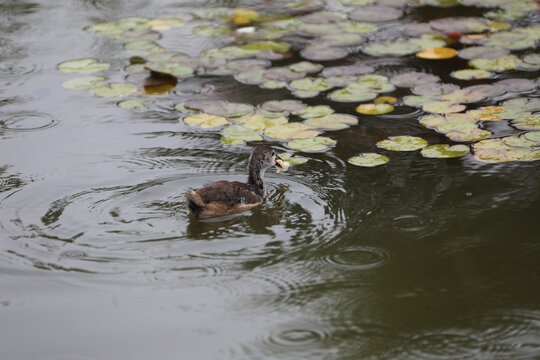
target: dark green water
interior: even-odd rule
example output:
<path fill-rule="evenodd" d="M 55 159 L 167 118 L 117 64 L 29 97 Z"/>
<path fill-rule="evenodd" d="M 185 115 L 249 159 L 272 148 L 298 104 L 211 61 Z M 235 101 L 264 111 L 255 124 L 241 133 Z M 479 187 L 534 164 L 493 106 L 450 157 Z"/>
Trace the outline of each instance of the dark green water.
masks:
<path fill-rule="evenodd" d="M 195 130 L 181 123 L 173 104 L 200 94 L 257 105 L 266 100 L 290 98 L 289 92 L 265 90 L 237 83 L 230 77 L 203 77 L 179 83 L 174 92 L 162 98 L 159 109 L 139 113 L 122 110 L 113 101 L 62 88 L 62 82 L 71 77 L 55 69 L 60 62 L 89 56 L 113 63 L 109 76 L 121 82 L 125 63 L 120 43 L 81 30 L 87 25 L 134 16 L 156 17 L 206 6 L 241 6 L 231 2 L 66 1 L 43 2 L 3 1 L 0 10 L 0 359 L 71 359 L 540 359 L 540 238 L 537 228 L 540 209 L 539 162 L 484 164 L 469 156 L 451 160 L 425 159 L 418 152 L 393 154 L 390 164 L 372 169 L 350 166 L 345 160 L 361 151 L 373 151 L 375 141 L 394 134 L 413 134 L 434 142 L 447 142 L 443 136 L 418 124 L 421 112 L 404 107 L 394 115 L 363 118 L 359 125 L 330 134 L 339 144 L 329 152 L 311 155 L 311 161 L 281 174 L 268 173 L 269 198 L 261 207 L 228 221 L 203 223 L 189 220 L 184 203 L 184 191 L 218 179 L 243 180 L 251 146 L 222 146 L 219 133 Z M 452 69 L 407 58 L 373 58 L 352 54 L 369 61 L 383 76 L 413 70 L 438 73 L 445 80 Z M 202 39 L 185 30 L 183 36 L 162 39 L 167 45 L 192 54 L 220 45 L 211 39 Z M 410 17 L 450 16 L 464 10 L 421 8 Z M 337 111 L 353 113 L 355 107 L 332 105 Z M 511 134 L 516 131 L 503 127 L 499 134 Z M 322 99 L 313 99 L 309 104 L 330 103 Z M 275 149 L 286 150 L 283 144 L 273 143 Z"/>

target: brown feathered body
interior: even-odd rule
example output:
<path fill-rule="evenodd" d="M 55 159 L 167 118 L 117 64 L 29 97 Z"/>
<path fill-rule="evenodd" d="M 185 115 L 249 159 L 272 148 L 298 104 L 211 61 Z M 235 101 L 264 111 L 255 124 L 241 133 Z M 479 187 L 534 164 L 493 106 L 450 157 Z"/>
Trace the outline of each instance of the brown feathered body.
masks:
<path fill-rule="evenodd" d="M 268 146 L 260 145 L 255 148 L 252 153 L 248 162 L 248 183 L 239 182 L 219 181 L 203 187 L 197 190 L 191 190 L 186 192 L 186 197 L 190 213 L 200 219 L 206 219 L 224 216 L 246 211 L 262 203 L 266 195 L 266 187 L 264 181 L 264 173 L 267 168 L 271 166 L 281 166 L 276 163 L 276 159 L 282 160 L 275 155 L 274 151 Z"/>

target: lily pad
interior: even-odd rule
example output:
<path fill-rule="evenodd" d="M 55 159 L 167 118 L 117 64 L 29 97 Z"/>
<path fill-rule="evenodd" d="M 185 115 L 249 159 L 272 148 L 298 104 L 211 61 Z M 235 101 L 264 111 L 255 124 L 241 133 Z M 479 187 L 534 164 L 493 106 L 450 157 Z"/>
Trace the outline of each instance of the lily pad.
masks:
<path fill-rule="evenodd" d="M 203 128 L 207 128 L 224 126 L 229 124 L 229 121 L 223 117 L 209 114 L 202 113 L 186 117 L 183 119 L 186 124 L 193 126 L 200 126 Z"/>
<path fill-rule="evenodd" d="M 417 107 L 422 108 L 424 105 L 435 102 L 440 100 L 440 98 L 427 95 L 422 95 L 418 96 L 412 95 L 408 95 L 410 96 L 405 96 L 403 99 L 404 104 L 411 107 Z"/>
<path fill-rule="evenodd" d="M 314 130 L 310 127 L 304 124 L 300 123 L 287 123 L 287 124 L 275 126 L 270 127 L 265 130 L 265 135 L 266 135 L 277 140 L 292 140 L 305 139 L 312 138 L 320 134 L 320 131 Z"/>
<path fill-rule="evenodd" d="M 334 91 L 329 94 L 329 98 L 334 101 L 341 102 L 359 102 L 372 100 L 376 98 L 378 94 L 377 92 L 371 89 L 361 88 L 356 88 L 348 86 L 347 87 Z"/>
<path fill-rule="evenodd" d="M 358 123 L 358 119 L 354 116 L 346 114 L 331 114 L 323 116 L 310 118 L 303 122 L 310 127 L 315 129 L 334 130 L 339 130 L 347 128 L 351 125 L 355 125 Z"/>
<path fill-rule="evenodd" d="M 451 158 L 460 157 L 468 154 L 470 150 L 468 146 L 464 145 L 456 145 L 440 144 L 435 145 L 431 145 L 424 148 L 421 151 L 422 156 L 429 158 Z"/>
<path fill-rule="evenodd" d="M 412 92 L 417 95 L 429 96 L 433 97 L 450 93 L 460 89 L 457 85 L 453 84 L 441 83 L 430 83 L 422 84 L 412 87 Z"/>
<path fill-rule="evenodd" d="M 535 114 L 537 115 L 529 115 L 520 117 L 512 121 L 512 125 L 519 129 L 526 130 L 540 130 L 540 114 Z"/>
<path fill-rule="evenodd" d="M 289 83 L 289 87 L 295 90 L 314 91 L 322 91 L 327 90 L 331 88 L 331 86 L 325 83 L 325 78 L 305 78 L 303 79 L 295 80 Z"/>
<path fill-rule="evenodd" d="M 130 95 L 136 92 L 137 88 L 132 85 L 120 83 L 111 83 L 104 86 L 96 87 L 89 89 L 93 94 L 100 97 L 114 97 L 112 98 L 121 97 L 125 97 Z"/>
<path fill-rule="evenodd" d="M 367 54 L 373 56 L 402 56 L 412 54 L 419 51 L 423 48 L 417 44 L 407 40 L 396 40 L 392 41 L 376 42 L 371 42 L 367 44 L 363 47 L 363 51 Z"/>
<path fill-rule="evenodd" d="M 451 101 L 438 101 L 431 103 L 429 103 L 423 106 L 423 110 L 427 112 L 443 114 L 453 113 L 457 113 L 462 111 L 466 109 L 466 106 L 461 104 L 457 104 Z"/>
<path fill-rule="evenodd" d="M 385 114 L 390 112 L 394 110 L 394 106 L 390 104 L 380 103 L 374 103 L 370 104 L 362 104 L 355 108 L 358 113 L 364 114 L 375 115 Z"/>
<path fill-rule="evenodd" d="M 68 80 L 62 83 L 62 86 L 67 89 L 83 90 L 87 90 L 96 87 L 102 86 L 106 84 L 106 80 L 104 77 L 94 76 L 88 76 L 84 77 L 81 77 Z"/>
<path fill-rule="evenodd" d="M 264 73 L 264 78 L 268 80 L 283 81 L 288 81 L 301 79 L 305 77 L 306 73 L 304 72 L 300 72 L 294 71 L 287 67 L 272 67 L 274 68 L 267 69 Z"/>
<path fill-rule="evenodd" d="M 325 77 L 343 76 L 352 75 L 360 75 L 373 73 L 375 70 L 373 67 L 358 63 L 357 64 L 344 66 L 339 66 L 327 67 L 322 71 L 322 75 Z"/>
<path fill-rule="evenodd" d="M 519 148 L 510 146 L 506 143 L 505 143 L 504 139 L 490 139 L 481 141 L 473 145 L 474 154 L 477 159 L 481 161 L 495 163 L 499 163 L 513 161 L 532 161 L 540 159 L 540 149 L 532 147 L 528 148 Z"/>
<path fill-rule="evenodd" d="M 139 41 L 134 41 L 128 42 L 124 44 L 124 49 L 135 52 L 150 53 L 160 52 L 165 51 L 165 50 L 156 43 L 153 41 L 145 40 L 141 40 Z"/>
<path fill-rule="evenodd" d="M 308 106 L 300 110 L 293 112 L 293 114 L 301 117 L 304 118 L 319 117 L 327 115 L 334 113 L 334 111 L 330 106 L 324 105 L 317 105 L 315 106 Z"/>
<path fill-rule="evenodd" d="M 457 51 L 454 49 L 446 47 L 440 47 L 436 48 L 426 48 L 416 54 L 417 57 L 424 59 L 437 60 L 441 60 L 453 58 L 457 55 Z"/>
<path fill-rule="evenodd" d="M 413 87 L 424 84 L 431 83 L 436 83 L 441 79 L 436 75 L 419 72 L 408 72 L 406 73 L 398 74 L 390 79 L 390 82 L 396 86 L 401 87 Z"/>
<path fill-rule="evenodd" d="M 523 60 L 525 63 L 530 64 L 536 66 L 540 66 L 540 55 L 538 54 L 529 54 L 524 57 Z"/>
<path fill-rule="evenodd" d="M 261 108 L 267 111 L 277 112 L 281 112 L 283 111 L 287 112 L 292 113 L 306 109 L 307 105 L 300 101 L 296 100 L 274 100 L 272 101 L 268 101 L 262 104 Z"/>
<path fill-rule="evenodd" d="M 376 143 L 377 147 L 388 150 L 395 151 L 413 151 L 421 149 L 427 146 L 428 142 L 420 137 L 406 136 L 394 136 L 387 139 L 380 141 Z"/>
<path fill-rule="evenodd" d="M 129 110 L 146 110 L 147 108 L 145 104 L 144 105 L 145 101 L 144 99 L 131 99 L 127 100 L 121 101 L 117 104 L 120 108 L 124 109 Z"/>
<path fill-rule="evenodd" d="M 331 33 L 322 36 L 318 39 L 317 43 L 325 46 L 353 46 L 362 43 L 365 39 L 363 36 L 357 33 Z"/>
<path fill-rule="evenodd" d="M 524 112 L 529 111 L 536 111 L 540 110 L 540 98 L 513 98 L 515 99 L 506 100 L 501 105 L 507 109 Z"/>
<path fill-rule="evenodd" d="M 488 20 L 480 17 L 447 17 L 433 20 L 429 22 L 432 27 L 433 28 L 446 34 L 454 32 L 464 34 L 468 33 L 479 32 L 478 28 L 483 26 L 487 29 Z"/>
<path fill-rule="evenodd" d="M 72 73 L 92 73 L 102 71 L 107 69 L 111 66 L 107 63 L 99 63 L 96 59 L 88 58 L 83 58 L 85 59 L 72 60 L 61 63 L 58 65 L 58 69 L 65 72 Z"/>
<path fill-rule="evenodd" d="M 150 28 L 154 30 L 161 31 L 170 29 L 174 27 L 179 27 L 184 25 L 185 21 L 181 19 L 175 18 L 156 18 L 158 19 L 149 20 L 147 23 Z"/>
<path fill-rule="evenodd" d="M 458 70 L 451 73 L 450 76 L 457 79 L 462 80 L 485 79 L 493 77 L 493 73 L 489 71 L 485 70 L 471 69 L 461 69 L 463 70 Z"/>
<path fill-rule="evenodd" d="M 356 166 L 367 167 L 374 167 L 382 165 L 387 163 L 391 160 L 387 156 L 375 153 L 361 153 L 357 156 L 351 157 L 348 159 L 348 163 Z"/>
<path fill-rule="evenodd" d="M 293 155 L 290 153 L 284 152 L 286 153 L 281 153 L 277 155 L 282 159 L 282 160 L 287 162 L 291 165 L 300 165 L 305 163 L 310 160 L 309 159 L 298 155 Z"/>
<path fill-rule="evenodd" d="M 327 150 L 331 146 L 335 145 L 336 141 L 328 137 L 316 136 L 316 137 L 291 141 L 287 144 L 291 149 L 299 151 L 308 152 L 318 152 Z"/>
<path fill-rule="evenodd" d="M 292 90 L 291 93 L 294 96 L 300 98 L 311 98 L 316 96 L 319 95 L 320 91 L 314 90 Z"/>
<path fill-rule="evenodd" d="M 244 144 L 250 141 L 262 141 L 263 139 L 259 131 L 247 128 L 243 126 L 236 125 L 232 125 L 224 128 L 224 135 L 219 139 L 224 143 L 229 145 L 233 145 Z"/>
<path fill-rule="evenodd" d="M 182 78 L 191 76 L 194 72 L 193 68 L 188 67 L 175 63 L 160 63 L 153 62 L 145 64 L 145 68 L 150 71 L 159 75 L 163 75 L 164 74 L 173 76 L 177 78 Z"/>
<path fill-rule="evenodd" d="M 518 68 L 521 62 L 517 57 L 510 55 L 509 55 L 491 59 L 474 59 L 469 61 L 469 65 L 474 68 L 483 70 L 494 71 L 499 71 L 512 70 Z"/>
<path fill-rule="evenodd" d="M 295 72 L 315 73 L 323 69 L 323 65 L 306 61 L 302 61 L 302 62 L 295 63 L 288 66 L 288 68 Z"/>
<path fill-rule="evenodd" d="M 534 81 L 527 79 L 515 78 L 507 79 L 501 80 L 495 83 L 495 85 L 501 88 L 507 92 L 523 92 L 533 90 L 537 87 Z"/>
<path fill-rule="evenodd" d="M 478 85 L 474 85 L 466 87 L 464 89 L 482 92 L 483 93 L 488 97 L 495 97 L 503 94 L 504 93 L 503 89 L 493 84 L 482 84 Z"/>
<path fill-rule="evenodd" d="M 347 57 L 349 53 L 346 49 L 328 46 L 311 46 L 307 47 L 300 52 L 300 54 L 303 58 L 314 61 L 328 61 L 341 59 Z"/>
<path fill-rule="evenodd" d="M 265 117 L 260 114 L 255 114 L 251 115 L 247 115 L 239 118 L 234 121 L 241 124 L 245 127 L 254 130 L 260 131 L 270 127 L 287 124 L 288 123 L 288 119 L 284 117 L 279 117 L 271 118 Z"/>
<path fill-rule="evenodd" d="M 440 98 L 445 101 L 450 101 L 456 103 L 472 103 L 480 101 L 486 98 L 485 94 L 479 91 L 467 89 L 459 89 L 461 90 L 456 90 L 450 93 L 440 95 Z"/>
<path fill-rule="evenodd" d="M 352 11 L 348 16 L 353 20 L 359 21 L 376 22 L 380 22 L 396 20 L 402 16 L 403 12 L 399 9 L 393 7 L 373 5 L 374 6 L 366 6 L 360 7 Z"/>
<path fill-rule="evenodd" d="M 380 96 L 380 97 L 375 98 L 373 102 L 379 104 L 391 103 L 395 103 L 398 99 L 396 97 L 388 96 Z"/>
<path fill-rule="evenodd" d="M 231 32 L 230 28 L 225 26 L 207 25 L 201 25 L 194 28 L 193 29 L 193 33 L 194 33 L 198 35 L 208 37 L 227 34 Z"/>
<path fill-rule="evenodd" d="M 184 103 L 185 107 L 201 111 L 205 113 L 219 116 L 228 118 L 231 117 L 237 117 L 245 115 L 253 112 L 254 108 L 252 105 L 243 103 L 233 103 L 221 100 L 213 100 L 204 99 L 200 100 L 190 100 Z"/>
<path fill-rule="evenodd" d="M 484 121 L 495 121 L 504 120 L 498 114 L 504 111 L 505 109 L 504 107 L 490 106 L 482 107 L 479 109 L 470 110 L 466 113 L 474 118 L 474 119 Z"/>
<path fill-rule="evenodd" d="M 234 75 L 234 78 L 239 82 L 244 84 L 253 85 L 257 85 L 262 84 L 268 80 L 264 78 L 265 70 L 261 69 L 255 69 L 257 70 L 252 70 L 240 72 Z"/>
<path fill-rule="evenodd" d="M 458 57 L 469 60 L 476 59 L 491 59 L 498 58 L 502 56 L 505 56 L 509 54 L 508 50 L 503 48 L 483 46 L 475 46 L 471 47 L 465 48 L 458 52 Z"/>

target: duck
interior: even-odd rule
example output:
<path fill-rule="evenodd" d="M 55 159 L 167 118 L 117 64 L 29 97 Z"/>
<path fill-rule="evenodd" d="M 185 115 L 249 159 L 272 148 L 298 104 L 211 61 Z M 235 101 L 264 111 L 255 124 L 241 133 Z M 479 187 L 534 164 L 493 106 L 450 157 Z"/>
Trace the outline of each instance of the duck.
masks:
<path fill-rule="evenodd" d="M 278 172 L 286 171 L 288 167 L 288 163 L 282 160 L 275 152 L 272 148 L 266 145 L 258 145 L 252 151 L 248 161 L 248 178 L 246 183 L 235 181 L 218 181 L 205 186 L 196 190 L 190 190 L 186 192 L 187 206 L 191 215 L 198 219 L 207 219 L 225 216 L 247 211 L 262 203 L 267 195 L 264 177 L 265 171 L 269 168 L 275 166 Z"/>

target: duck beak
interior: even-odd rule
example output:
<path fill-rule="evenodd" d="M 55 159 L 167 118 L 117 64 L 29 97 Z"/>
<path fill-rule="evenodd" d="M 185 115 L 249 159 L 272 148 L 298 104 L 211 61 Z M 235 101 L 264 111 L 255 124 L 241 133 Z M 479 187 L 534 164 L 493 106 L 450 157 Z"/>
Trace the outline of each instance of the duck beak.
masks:
<path fill-rule="evenodd" d="M 275 159 L 275 167 L 281 170 L 283 170 L 283 164 L 282 166 L 283 161 L 280 157 L 276 155 L 274 161 Z"/>

